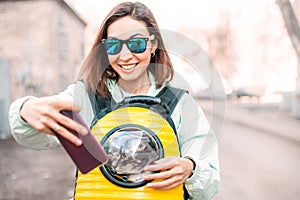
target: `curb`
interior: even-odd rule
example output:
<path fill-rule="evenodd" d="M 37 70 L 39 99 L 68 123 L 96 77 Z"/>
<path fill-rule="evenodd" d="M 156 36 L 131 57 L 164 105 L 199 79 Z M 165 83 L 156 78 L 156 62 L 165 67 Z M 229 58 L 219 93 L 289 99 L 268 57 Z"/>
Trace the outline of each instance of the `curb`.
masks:
<path fill-rule="evenodd" d="M 269 127 L 256 123 L 251 123 L 248 121 L 243 120 L 239 119 L 226 115 L 225 116 L 225 120 L 228 120 L 234 123 L 236 123 L 244 126 L 250 128 L 255 129 L 259 131 L 263 132 L 267 134 L 271 134 L 278 137 L 300 144 L 300 134 L 299 132 L 299 136 L 296 135 L 286 131 L 282 131 L 281 129 L 277 129 L 274 125 L 273 127 L 267 126 Z M 300 131 L 300 127 L 298 130 Z"/>
<path fill-rule="evenodd" d="M 261 131 L 267 134 L 271 134 L 278 137 L 300 144 L 300 119 L 299 121 L 283 113 L 280 115 L 280 111 L 276 110 L 270 111 L 250 111 L 245 108 L 229 103 L 226 103 L 225 118 L 225 122 L 229 121 L 243 126 Z M 212 114 L 211 109 L 209 109 L 209 106 L 204 106 L 203 109 L 206 113 Z M 216 117 L 222 118 L 223 116 L 216 115 Z"/>

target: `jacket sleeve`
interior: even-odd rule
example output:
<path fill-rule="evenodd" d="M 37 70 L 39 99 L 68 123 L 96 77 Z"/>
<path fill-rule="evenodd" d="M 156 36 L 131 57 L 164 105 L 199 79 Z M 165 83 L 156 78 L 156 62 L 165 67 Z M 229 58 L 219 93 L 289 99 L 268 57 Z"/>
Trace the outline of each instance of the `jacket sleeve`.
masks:
<path fill-rule="evenodd" d="M 15 100 L 11 105 L 9 111 L 9 121 L 11 132 L 16 141 L 22 145 L 38 150 L 55 148 L 56 147 L 60 145 L 60 144 L 56 136 L 45 134 L 34 129 L 28 124 L 20 117 L 20 109 L 24 102 L 29 98 L 35 98 L 37 97 L 28 96 Z M 61 92 L 58 96 L 63 99 L 73 101 L 73 98 L 74 84 L 71 84 L 65 91 Z"/>
<path fill-rule="evenodd" d="M 174 110 L 175 114 L 174 118 L 177 118 L 177 126 L 179 143 L 180 143 L 182 157 L 186 157 L 192 159 L 196 165 L 192 176 L 186 180 L 185 187 L 189 194 L 189 198 L 195 200 L 204 200 L 211 199 L 218 191 L 220 179 L 217 136 L 213 132 L 203 111 L 194 99 L 189 94 L 185 94 L 180 101 Z"/>

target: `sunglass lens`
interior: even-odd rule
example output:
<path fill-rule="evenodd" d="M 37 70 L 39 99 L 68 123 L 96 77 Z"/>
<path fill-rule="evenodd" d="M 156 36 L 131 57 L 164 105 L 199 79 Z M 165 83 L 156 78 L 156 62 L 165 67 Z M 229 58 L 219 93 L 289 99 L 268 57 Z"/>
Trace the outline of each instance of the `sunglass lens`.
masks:
<path fill-rule="evenodd" d="M 109 54 L 113 55 L 118 54 L 121 50 L 121 44 L 119 40 L 115 39 L 107 39 L 109 40 L 105 40 L 104 43 L 104 47 L 106 51 L 107 54 Z"/>
<path fill-rule="evenodd" d="M 128 41 L 127 45 L 130 51 L 132 51 L 134 53 L 141 53 L 145 51 L 146 47 L 146 40 L 143 38 L 132 38 Z"/>

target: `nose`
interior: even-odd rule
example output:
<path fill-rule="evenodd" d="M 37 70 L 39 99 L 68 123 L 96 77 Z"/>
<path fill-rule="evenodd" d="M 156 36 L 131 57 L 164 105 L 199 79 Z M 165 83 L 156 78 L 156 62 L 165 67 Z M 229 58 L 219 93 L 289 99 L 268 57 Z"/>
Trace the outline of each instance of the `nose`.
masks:
<path fill-rule="evenodd" d="M 119 59 L 124 60 L 128 60 L 133 57 L 132 53 L 128 48 L 126 44 L 123 44 L 122 48 L 119 55 Z"/>

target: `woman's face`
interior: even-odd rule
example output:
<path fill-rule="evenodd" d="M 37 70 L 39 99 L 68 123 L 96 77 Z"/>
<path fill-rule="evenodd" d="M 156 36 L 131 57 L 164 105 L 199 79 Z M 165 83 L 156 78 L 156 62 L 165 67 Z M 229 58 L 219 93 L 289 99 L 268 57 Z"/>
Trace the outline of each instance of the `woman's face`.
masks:
<path fill-rule="evenodd" d="M 147 47 L 145 51 L 141 53 L 132 53 L 125 44 L 123 44 L 121 50 L 118 54 L 114 55 L 108 54 L 108 59 L 113 69 L 118 73 L 120 77 L 119 82 L 130 84 L 146 84 L 142 81 L 148 80 L 147 75 L 147 68 L 150 62 L 151 56 L 151 52 L 154 52 L 156 48 L 156 44 L 148 40 L 147 43 Z M 116 38 L 122 40 L 126 40 L 130 38 L 141 37 L 150 37 L 149 33 L 145 23 L 142 21 L 138 21 L 134 19 L 129 16 L 126 16 L 119 19 L 114 22 L 109 26 L 107 31 L 108 39 L 112 38 Z"/>

